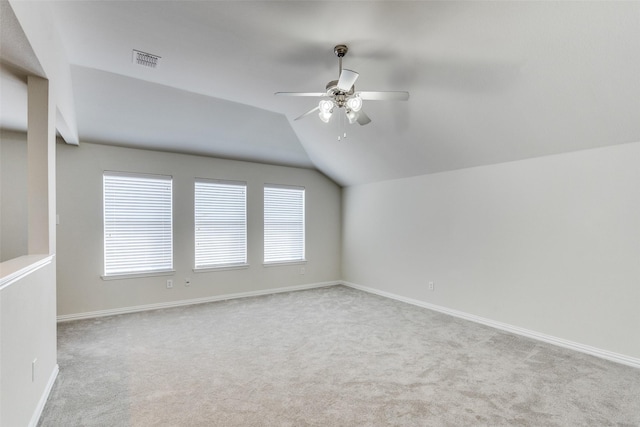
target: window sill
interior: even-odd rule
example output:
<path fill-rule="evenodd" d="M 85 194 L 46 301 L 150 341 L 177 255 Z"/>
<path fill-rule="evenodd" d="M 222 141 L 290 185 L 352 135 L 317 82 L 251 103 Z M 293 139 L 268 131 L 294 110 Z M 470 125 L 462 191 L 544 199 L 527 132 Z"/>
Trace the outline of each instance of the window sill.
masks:
<path fill-rule="evenodd" d="M 264 268 L 265 267 L 273 267 L 291 265 L 297 265 L 306 264 L 308 260 L 305 259 L 301 260 L 287 261 L 267 262 L 263 263 Z"/>
<path fill-rule="evenodd" d="M 164 270 L 160 271 L 153 271 L 137 273 L 129 273 L 109 275 L 101 275 L 102 280 L 109 281 L 113 280 L 128 279 L 150 277 L 163 276 L 174 275 L 176 270 Z"/>
<path fill-rule="evenodd" d="M 251 265 L 244 263 L 246 264 L 233 264 L 214 267 L 215 266 L 193 268 L 193 273 L 210 272 L 230 270 L 248 269 Z"/>

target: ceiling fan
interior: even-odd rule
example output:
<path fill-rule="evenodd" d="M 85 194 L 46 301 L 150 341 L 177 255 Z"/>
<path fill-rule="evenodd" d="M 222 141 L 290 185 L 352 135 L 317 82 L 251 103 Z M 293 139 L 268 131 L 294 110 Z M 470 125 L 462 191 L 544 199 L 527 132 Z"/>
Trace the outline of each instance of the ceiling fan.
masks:
<path fill-rule="evenodd" d="M 285 96 L 317 97 L 322 98 L 316 107 L 299 116 L 295 120 L 301 119 L 317 111 L 322 122 L 328 123 L 335 109 L 343 108 L 350 124 L 357 123 L 364 126 L 372 121 L 362 110 L 363 101 L 376 100 L 388 100 L 405 101 L 409 99 L 409 93 L 405 91 L 356 91 L 354 84 L 359 76 L 358 72 L 342 68 L 342 59 L 348 51 L 348 47 L 344 45 L 338 45 L 333 50 L 339 61 L 339 79 L 330 81 L 326 86 L 326 92 L 276 92 L 275 95 Z"/>

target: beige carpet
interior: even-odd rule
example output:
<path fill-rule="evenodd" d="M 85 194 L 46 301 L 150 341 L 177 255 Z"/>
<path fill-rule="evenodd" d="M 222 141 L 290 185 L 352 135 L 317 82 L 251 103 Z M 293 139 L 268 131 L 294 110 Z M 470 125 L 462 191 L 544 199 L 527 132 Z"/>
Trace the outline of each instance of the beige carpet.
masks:
<path fill-rule="evenodd" d="M 640 425 L 640 370 L 551 346 L 406 304 L 340 286 L 59 324 L 59 356 L 60 374 L 38 425 L 43 426 L 456 426 L 470 425 L 573 426 Z"/>

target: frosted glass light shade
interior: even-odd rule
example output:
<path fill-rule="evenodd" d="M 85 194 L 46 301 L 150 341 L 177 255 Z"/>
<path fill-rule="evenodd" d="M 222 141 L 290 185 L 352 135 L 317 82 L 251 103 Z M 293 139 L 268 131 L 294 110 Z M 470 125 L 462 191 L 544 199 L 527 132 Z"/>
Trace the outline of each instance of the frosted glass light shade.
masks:
<path fill-rule="evenodd" d="M 357 121 L 358 117 L 358 113 L 354 111 L 350 110 L 347 110 L 346 113 L 347 118 L 350 124 L 354 124 Z"/>
<path fill-rule="evenodd" d="M 347 101 L 347 105 L 352 111 L 357 112 L 362 108 L 362 100 L 360 97 L 356 96 L 351 98 Z"/>
<path fill-rule="evenodd" d="M 319 116 L 320 118 L 324 123 L 328 123 L 332 115 L 332 114 L 329 110 L 329 112 L 320 111 Z"/>
<path fill-rule="evenodd" d="M 321 100 L 319 103 L 319 108 L 321 113 L 331 113 L 334 106 L 333 102 L 329 100 Z"/>

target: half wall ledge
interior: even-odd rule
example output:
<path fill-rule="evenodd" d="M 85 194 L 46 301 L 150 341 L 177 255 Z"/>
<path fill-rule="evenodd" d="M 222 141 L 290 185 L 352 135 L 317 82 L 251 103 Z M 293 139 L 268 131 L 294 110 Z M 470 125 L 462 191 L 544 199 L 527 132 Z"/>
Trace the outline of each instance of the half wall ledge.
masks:
<path fill-rule="evenodd" d="M 51 263 L 55 255 L 35 254 L 37 255 L 27 255 L 19 257 L 0 263 L 0 291 L 35 271 Z"/>

